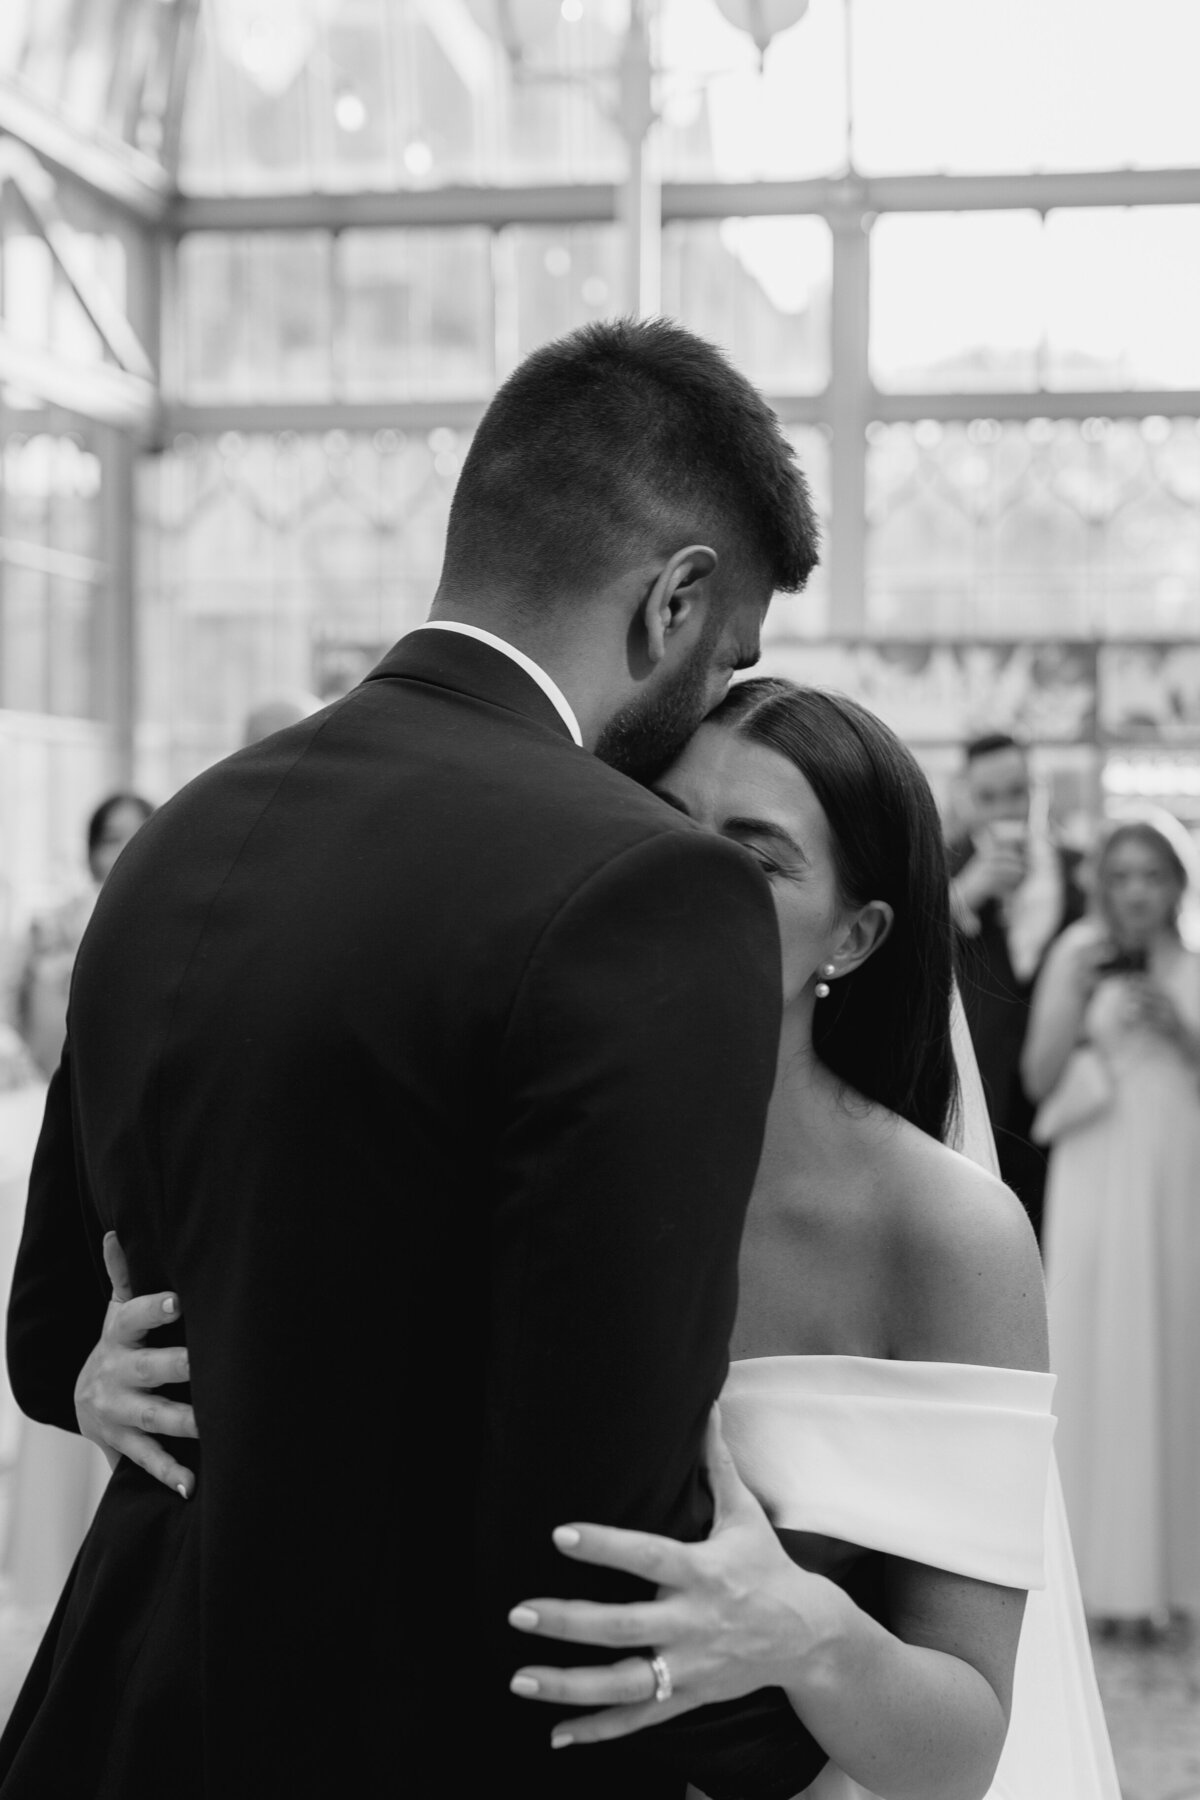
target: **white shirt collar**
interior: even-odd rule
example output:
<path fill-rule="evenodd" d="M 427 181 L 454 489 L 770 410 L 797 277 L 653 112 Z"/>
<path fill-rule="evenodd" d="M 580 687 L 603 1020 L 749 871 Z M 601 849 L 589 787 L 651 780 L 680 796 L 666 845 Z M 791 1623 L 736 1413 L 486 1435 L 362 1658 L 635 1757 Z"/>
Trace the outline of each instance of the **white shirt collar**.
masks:
<path fill-rule="evenodd" d="M 470 624 L 441 620 L 431 620 L 416 629 L 440 629 L 469 637 L 488 645 L 507 657 L 525 671 L 547 696 L 566 725 L 576 745 L 583 747 L 582 734 L 574 711 L 559 687 L 543 668 L 522 651 L 496 635 L 484 629 Z"/>

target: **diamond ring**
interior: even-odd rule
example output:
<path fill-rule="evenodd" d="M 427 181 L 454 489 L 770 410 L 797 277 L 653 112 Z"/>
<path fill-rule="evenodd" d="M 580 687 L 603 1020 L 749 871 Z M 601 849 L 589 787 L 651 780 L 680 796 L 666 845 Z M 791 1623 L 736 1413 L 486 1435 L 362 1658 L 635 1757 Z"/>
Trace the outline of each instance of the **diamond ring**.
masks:
<path fill-rule="evenodd" d="M 656 1653 L 648 1658 L 649 1667 L 655 1683 L 653 1698 L 657 1703 L 665 1703 L 672 1697 L 673 1683 L 671 1671 L 663 1655 Z"/>

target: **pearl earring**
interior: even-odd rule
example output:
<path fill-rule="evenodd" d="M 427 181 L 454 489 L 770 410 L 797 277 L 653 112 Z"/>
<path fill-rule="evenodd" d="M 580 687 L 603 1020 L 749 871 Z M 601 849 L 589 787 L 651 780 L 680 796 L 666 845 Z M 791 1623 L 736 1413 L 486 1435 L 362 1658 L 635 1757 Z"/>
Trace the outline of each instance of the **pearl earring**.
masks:
<path fill-rule="evenodd" d="M 819 980 L 815 985 L 814 992 L 816 998 L 821 999 L 828 997 L 830 991 L 830 979 L 836 974 L 836 965 L 831 962 L 822 966 L 821 973 L 826 979 Z"/>

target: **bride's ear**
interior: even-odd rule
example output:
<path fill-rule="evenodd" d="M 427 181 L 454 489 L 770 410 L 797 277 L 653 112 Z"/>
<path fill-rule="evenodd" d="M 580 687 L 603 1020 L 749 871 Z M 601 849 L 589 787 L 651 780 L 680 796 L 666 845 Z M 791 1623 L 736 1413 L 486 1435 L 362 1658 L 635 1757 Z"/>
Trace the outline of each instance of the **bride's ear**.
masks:
<path fill-rule="evenodd" d="M 830 959 L 835 966 L 835 978 L 848 974 L 862 965 L 884 943 L 892 928 L 894 917 L 893 909 L 886 901 L 870 901 L 860 908 L 848 925 Z"/>

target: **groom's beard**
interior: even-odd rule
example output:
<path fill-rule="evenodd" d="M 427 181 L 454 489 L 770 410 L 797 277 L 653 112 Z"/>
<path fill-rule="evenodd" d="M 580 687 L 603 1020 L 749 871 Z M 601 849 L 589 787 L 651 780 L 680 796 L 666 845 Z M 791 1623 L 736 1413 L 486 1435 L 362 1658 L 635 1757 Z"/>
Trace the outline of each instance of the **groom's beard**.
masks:
<path fill-rule="evenodd" d="M 702 639 L 666 688 L 653 695 L 631 701 L 616 714 L 601 731 L 595 749 L 596 757 L 643 784 L 654 781 L 676 758 L 710 710 L 711 645 Z"/>

